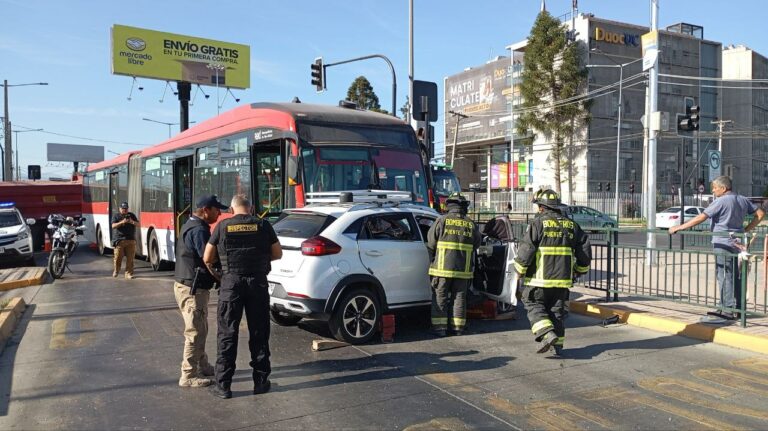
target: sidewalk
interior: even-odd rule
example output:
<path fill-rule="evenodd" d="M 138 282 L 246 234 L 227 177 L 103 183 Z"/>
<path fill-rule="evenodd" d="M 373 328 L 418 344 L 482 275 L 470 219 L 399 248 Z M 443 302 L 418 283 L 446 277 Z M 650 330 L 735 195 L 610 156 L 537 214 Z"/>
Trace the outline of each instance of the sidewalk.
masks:
<path fill-rule="evenodd" d="M 43 284 L 46 277 L 46 268 L 40 267 L 18 267 L 16 268 L 0 269 L 0 291 L 5 291 L 17 288 Z"/>
<path fill-rule="evenodd" d="M 619 322 L 657 331 L 716 343 L 763 354 L 768 354 L 768 317 L 748 316 L 746 328 L 742 328 L 737 321 L 718 325 L 700 323 L 699 319 L 713 309 L 700 306 L 663 300 L 619 295 L 620 302 L 604 302 L 605 294 L 601 291 L 579 287 L 573 287 L 571 295 L 570 308 L 571 312 L 605 319 L 614 315 L 619 315 Z"/>

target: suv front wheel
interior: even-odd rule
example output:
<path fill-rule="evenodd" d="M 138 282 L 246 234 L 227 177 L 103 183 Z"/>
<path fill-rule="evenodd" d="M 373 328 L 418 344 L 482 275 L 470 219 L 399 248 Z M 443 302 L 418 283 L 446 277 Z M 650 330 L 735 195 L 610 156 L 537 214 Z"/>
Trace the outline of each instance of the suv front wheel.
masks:
<path fill-rule="evenodd" d="M 363 288 L 354 288 L 345 294 L 334 311 L 329 323 L 331 332 L 337 340 L 353 344 L 362 344 L 367 342 L 375 335 L 381 311 L 378 297 L 373 291 Z"/>

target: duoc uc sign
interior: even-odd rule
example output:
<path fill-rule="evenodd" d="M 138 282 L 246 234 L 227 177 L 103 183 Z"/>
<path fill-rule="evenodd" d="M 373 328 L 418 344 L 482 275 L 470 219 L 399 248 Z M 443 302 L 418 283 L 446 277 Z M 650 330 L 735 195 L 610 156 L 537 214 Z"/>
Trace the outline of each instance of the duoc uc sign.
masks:
<path fill-rule="evenodd" d="M 630 46 L 640 46 L 640 35 L 625 33 L 609 32 L 596 26 L 594 37 L 596 41 L 604 41 L 609 43 L 620 44 Z"/>

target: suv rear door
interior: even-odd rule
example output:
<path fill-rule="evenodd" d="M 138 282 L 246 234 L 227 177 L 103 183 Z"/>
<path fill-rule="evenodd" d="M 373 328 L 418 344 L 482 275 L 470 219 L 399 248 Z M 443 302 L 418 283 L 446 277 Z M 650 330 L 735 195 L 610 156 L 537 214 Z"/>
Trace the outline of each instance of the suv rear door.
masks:
<path fill-rule="evenodd" d="M 361 263 L 378 279 L 385 291 L 389 307 L 396 308 L 428 302 L 430 298 L 428 269 L 429 265 L 428 254 L 417 225 L 410 212 L 392 212 L 367 216 L 363 222 L 358 238 Z"/>
<path fill-rule="evenodd" d="M 283 252 L 283 258 L 272 262 L 272 275 L 284 277 L 295 277 L 300 270 L 305 258 L 301 251 L 301 243 L 323 231 L 336 218 L 330 215 L 308 211 L 293 211 L 284 213 L 275 223 L 273 227 L 281 244 Z"/>

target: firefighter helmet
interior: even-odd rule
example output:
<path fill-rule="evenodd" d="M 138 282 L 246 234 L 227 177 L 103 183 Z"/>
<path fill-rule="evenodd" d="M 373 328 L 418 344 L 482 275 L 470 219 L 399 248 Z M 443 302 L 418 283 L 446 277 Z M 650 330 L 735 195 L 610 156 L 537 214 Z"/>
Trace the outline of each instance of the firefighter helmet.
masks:
<path fill-rule="evenodd" d="M 551 208 L 552 209 L 557 209 L 562 206 L 561 200 L 559 195 L 554 191 L 550 189 L 543 189 L 536 192 L 533 197 L 533 203 L 539 205 Z"/>

